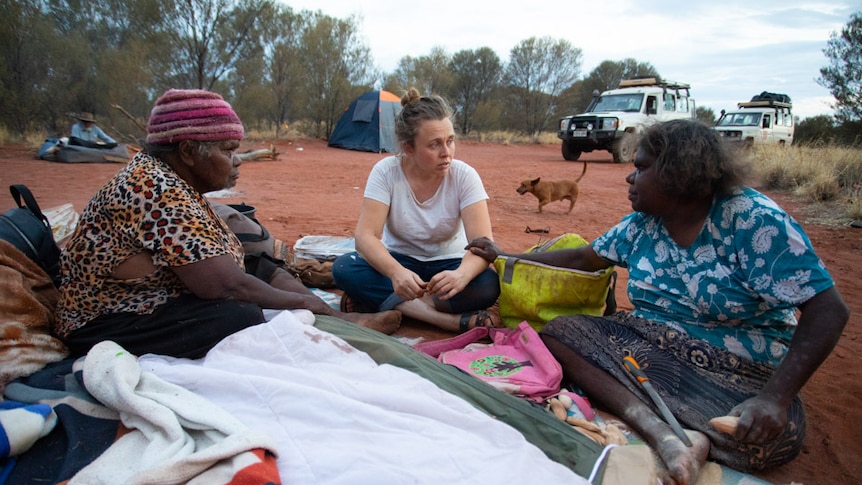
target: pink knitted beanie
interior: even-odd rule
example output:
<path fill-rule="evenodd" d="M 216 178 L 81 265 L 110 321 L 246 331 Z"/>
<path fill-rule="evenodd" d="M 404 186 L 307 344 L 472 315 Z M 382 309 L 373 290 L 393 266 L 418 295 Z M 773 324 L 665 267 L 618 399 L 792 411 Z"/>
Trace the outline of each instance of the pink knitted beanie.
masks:
<path fill-rule="evenodd" d="M 157 100 L 152 110 L 148 121 L 146 142 L 152 144 L 170 144 L 185 140 L 208 141 L 241 140 L 245 137 L 241 121 L 230 105 L 219 94 L 203 90 L 192 90 L 170 89 Z"/>

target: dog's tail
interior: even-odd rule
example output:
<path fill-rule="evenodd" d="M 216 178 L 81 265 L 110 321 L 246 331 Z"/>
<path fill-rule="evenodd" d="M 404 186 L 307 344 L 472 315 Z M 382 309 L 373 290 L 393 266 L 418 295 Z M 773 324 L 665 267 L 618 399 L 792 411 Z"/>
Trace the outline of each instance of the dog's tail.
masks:
<path fill-rule="evenodd" d="M 584 165 L 583 170 L 581 174 L 576 180 L 576 182 L 580 182 L 580 181 L 583 177 L 585 174 L 587 170 L 587 166 L 588 164 L 587 160 L 585 160 L 583 161 Z"/>

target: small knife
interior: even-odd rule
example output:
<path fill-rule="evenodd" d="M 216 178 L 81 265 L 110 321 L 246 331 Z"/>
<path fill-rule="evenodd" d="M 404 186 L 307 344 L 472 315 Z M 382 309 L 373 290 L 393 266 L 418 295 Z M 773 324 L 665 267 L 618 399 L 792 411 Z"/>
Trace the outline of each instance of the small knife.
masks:
<path fill-rule="evenodd" d="M 654 388 L 646 375 L 632 356 L 626 356 L 623 363 L 626 368 L 636 379 L 641 385 L 658 408 L 665 421 L 666 421 L 681 440 L 686 446 L 691 447 L 692 443 L 675 417 L 663 400 Z"/>

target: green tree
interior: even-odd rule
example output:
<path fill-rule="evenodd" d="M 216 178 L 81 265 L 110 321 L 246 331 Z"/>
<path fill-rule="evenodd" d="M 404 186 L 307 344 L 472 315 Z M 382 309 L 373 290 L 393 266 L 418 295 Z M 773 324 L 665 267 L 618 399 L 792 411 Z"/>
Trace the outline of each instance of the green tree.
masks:
<path fill-rule="evenodd" d="M 411 57 L 407 56 L 401 58 L 396 69 L 386 80 L 385 89 L 397 93 L 404 92 L 411 87 L 415 87 L 422 95 L 431 94 L 445 95 L 451 88 L 453 81 L 453 74 L 450 70 L 450 57 L 442 46 L 434 46 L 428 56 Z"/>
<path fill-rule="evenodd" d="M 269 67 L 263 55 L 260 55 L 239 60 L 236 64 L 234 70 L 227 76 L 226 83 L 230 86 L 228 90 L 234 93 L 232 105 L 242 121 L 247 133 L 256 129 L 267 130 L 274 125 L 275 121 L 272 116 L 276 103 L 269 75 Z M 278 137 L 278 131 L 276 127 L 276 137 Z"/>
<path fill-rule="evenodd" d="M 806 118 L 795 125 L 793 144 L 831 143 L 836 136 L 834 118 L 825 114 Z"/>
<path fill-rule="evenodd" d="M 640 77 L 660 77 L 658 72 L 651 64 L 638 61 L 632 58 L 627 58 L 621 61 L 615 61 L 607 60 L 603 61 L 590 72 L 584 79 L 575 81 L 561 93 L 556 114 L 558 118 L 584 112 L 595 95 L 599 94 L 607 90 L 618 88 L 620 81 Z"/>
<path fill-rule="evenodd" d="M 159 26 L 163 19 L 163 0 L 106 0 L 99 5 L 105 20 L 100 33 L 96 33 L 95 55 L 98 59 L 98 76 L 104 80 L 104 91 L 99 92 L 95 102 L 97 106 L 93 111 L 105 113 L 108 117 L 100 117 L 100 124 L 105 129 L 109 129 L 120 139 L 138 143 L 145 134 L 144 125 L 155 97 L 162 93 L 155 89 L 153 72 L 149 60 L 162 57 L 162 52 L 171 52 L 163 37 L 158 35 L 153 26 Z M 99 44 L 97 39 L 111 39 L 111 48 L 105 49 L 104 43 Z M 134 119 L 127 118 L 126 113 L 134 115 Z M 121 107 L 125 113 L 116 110 Z"/>
<path fill-rule="evenodd" d="M 616 61 L 606 60 L 602 62 L 589 73 L 585 78 L 582 87 L 582 93 L 588 100 L 592 95 L 593 91 L 603 92 L 611 89 L 615 89 L 619 87 L 619 83 L 623 80 L 644 77 L 660 77 L 658 72 L 650 63 L 640 62 L 633 58 L 627 58 L 621 61 Z"/>
<path fill-rule="evenodd" d="M 585 80 L 577 80 L 568 87 L 562 91 L 558 99 L 556 113 L 558 119 L 569 115 L 582 113 L 584 111 L 592 97 L 592 93 L 584 94 L 583 84 Z"/>
<path fill-rule="evenodd" d="M 301 16 L 285 11 L 277 17 L 280 28 L 275 30 L 278 34 L 267 57 L 271 93 L 274 101 L 271 106 L 269 115 L 276 125 L 276 135 L 292 120 L 294 113 L 294 105 L 300 90 L 302 76 L 300 55 L 302 51 L 300 39 L 300 34 L 304 25 Z"/>
<path fill-rule="evenodd" d="M 156 34 L 161 28 L 166 0 L 139 0 L 132 2 L 120 0 L 107 0 L 97 3 L 80 0 L 50 0 L 46 2 L 48 15 L 54 25 L 54 34 L 57 38 L 45 51 L 51 67 L 44 91 L 48 104 L 55 109 L 54 116 L 60 116 L 62 112 L 90 111 L 97 114 L 103 129 L 123 137 L 134 137 L 143 133 L 134 131 L 131 122 L 122 116 L 116 116 L 112 106 L 119 105 L 137 112 L 145 110 L 150 103 L 149 94 L 152 89 L 148 60 L 162 57 L 158 54 L 167 50 Z"/>
<path fill-rule="evenodd" d="M 820 69 L 821 77 L 816 81 L 821 85 L 828 88 L 837 101 L 834 107 L 836 111 L 836 118 L 841 122 L 862 120 L 862 12 L 856 12 L 851 16 L 850 20 L 839 33 L 833 32 L 823 52 L 829 60 L 829 65 Z"/>
<path fill-rule="evenodd" d="M 453 77 L 449 67 L 450 57 L 444 48 L 440 46 L 434 46 L 428 56 L 422 56 L 417 59 L 415 63 L 418 78 L 422 81 L 417 87 L 422 94 L 431 94 L 444 95 L 448 92 L 453 81 Z"/>
<path fill-rule="evenodd" d="M 258 56 L 240 60 L 236 65 L 236 71 L 231 77 L 232 91 L 236 93 L 235 103 L 238 113 L 246 124 L 260 123 L 261 128 L 274 126 L 276 139 L 280 137 L 287 124 L 293 120 L 295 113 L 295 103 L 302 88 L 303 76 L 300 58 L 302 54 L 301 37 L 305 24 L 302 16 L 294 12 L 288 5 L 276 4 L 272 16 L 261 20 L 261 41 L 263 48 Z"/>
<path fill-rule="evenodd" d="M 475 50 L 462 50 L 455 54 L 450 61 L 449 69 L 454 77 L 450 97 L 458 112 L 457 123 L 459 132 L 466 135 L 473 129 L 474 114 L 480 104 L 488 101 L 494 91 L 498 86 L 502 70 L 501 61 L 495 52 L 489 47 L 483 47 Z"/>
<path fill-rule="evenodd" d="M 711 126 L 715 125 L 717 118 L 714 109 L 700 106 L 696 106 L 695 115 L 696 119 L 705 123 Z"/>
<path fill-rule="evenodd" d="M 161 74 L 160 84 L 167 86 L 213 90 L 217 83 L 229 73 L 240 59 L 253 57 L 261 47 L 259 23 L 273 7 L 273 0 L 182 0 L 174 2 L 165 2 L 168 6 L 165 11 L 165 21 L 161 34 L 168 38 L 172 51 L 163 56 L 164 64 L 154 72 Z"/>
<path fill-rule="evenodd" d="M 386 75 L 382 89 L 399 94 L 411 86 L 418 86 L 419 82 L 417 77 L 416 60 L 411 56 L 402 56 L 399 60 L 397 65 L 393 72 Z"/>
<path fill-rule="evenodd" d="M 559 95 L 564 89 L 572 84 L 580 73 L 583 52 L 566 40 L 555 40 L 550 37 L 532 37 L 521 42 L 512 49 L 504 73 L 505 83 L 509 86 L 510 102 L 516 107 L 517 125 L 526 133 L 533 135 L 537 134 L 546 128 L 551 117 L 555 111 Z"/>
<path fill-rule="evenodd" d="M 836 143 L 843 145 L 855 147 L 862 147 L 862 119 L 858 120 L 848 120 L 843 122 L 840 126 L 836 127 Z"/>
<path fill-rule="evenodd" d="M 32 114 L 42 112 L 45 106 L 44 97 L 40 96 L 38 88 L 45 85 L 49 65 L 46 56 L 42 55 L 52 29 L 41 10 L 39 1 L 30 1 L 0 0 L 0 124 L 21 135 L 37 127 Z"/>
<path fill-rule="evenodd" d="M 301 96 L 304 101 L 301 114 L 312 121 L 316 131 L 314 135 L 328 138 L 341 114 L 350 101 L 363 91 L 370 89 L 370 84 L 373 73 L 371 67 L 373 63 L 369 49 L 359 34 L 357 16 L 351 16 L 343 20 L 327 16 L 319 11 L 312 13 L 306 12 L 302 13 L 308 23 L 301 36 L 300 70 L 304 74 Z"/>

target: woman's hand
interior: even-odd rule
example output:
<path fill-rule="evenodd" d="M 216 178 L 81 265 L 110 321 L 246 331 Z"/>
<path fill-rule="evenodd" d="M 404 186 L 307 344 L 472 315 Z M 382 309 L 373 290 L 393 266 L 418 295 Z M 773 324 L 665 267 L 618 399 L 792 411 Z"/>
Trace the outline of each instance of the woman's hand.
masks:
<path fill-rule="evenodd" d="M 427 286 L 427 292 L 438 297 L 441 300 L 446 300 L 456 295 L 460 292 L 468 285 L 471 280 L 469 276 L 460 271 L 447 270 L 436 274 L 432 277 Z"/>
<path fill-rule="evenodd" d="M 475 239 L 468 244 L 465 249 L 491 263 L 502 253 L 497 245 L 493 241 L 486 237 L 481 237 Z"/>
<path fill-rule="evenodd" d="M 422 280 L 417 274 L 403 267 L 401 267 L 395 274 L 390 277 L 393 287 L 394 293 L 400 298 L 405 301 L 409 301 L 418 298 L 422 297 L 425 293 L 428 284 Z"/>
<path fill-rule="evenodd" d="M 764 394 L 760 394 L 745 401 L 734 407 L 730 412 L 729 416 L 738 416 L 739 420 L 733 436 L 736 440 L 745 443 L 763 443 L 774 439 L 782 433 L 788 422 L 787 407 L 782 405 L 776 400 Z"/>
<path fill-rule="evenodd" d="M 783 431 L 788 421 L 788 410 L 793 399 L 799 392 L 810 377 L 834 348 L 849 318 L 849 310 L 835 287 L 833 286 L 815 295 L 800 306 L 801 314 L 788 351 L 781 363 L 758 394 L 734 407 L 729 414 L 740 417 L 734 437 L 741 442 L 750 443 L 762 442 L 774 439 Z"/>

